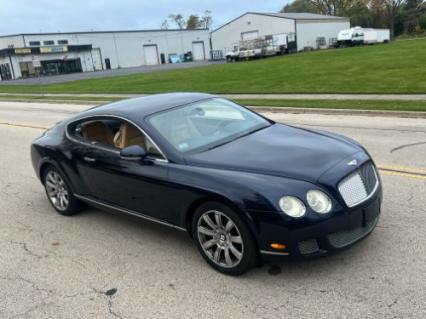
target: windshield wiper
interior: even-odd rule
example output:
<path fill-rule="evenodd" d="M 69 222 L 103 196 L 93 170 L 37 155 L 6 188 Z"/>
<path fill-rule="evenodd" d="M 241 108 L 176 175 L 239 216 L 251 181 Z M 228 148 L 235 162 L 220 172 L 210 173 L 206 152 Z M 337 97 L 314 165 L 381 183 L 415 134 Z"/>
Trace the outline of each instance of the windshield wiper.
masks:
<path fill-rule="evenodd" d="M 208 151 L 221 146 L 232 142 L 241 138 L 252 134 L 265 128 L 270 126 L 271 125 L 267 125 L 260 127 L 247 132 L 247 133 L 242 134 L 237 136 L 234 138 L 227 140 L 224 141 L 224 142 L 214 145 L 211 147 L 206 149 L 205 151 Z"/>

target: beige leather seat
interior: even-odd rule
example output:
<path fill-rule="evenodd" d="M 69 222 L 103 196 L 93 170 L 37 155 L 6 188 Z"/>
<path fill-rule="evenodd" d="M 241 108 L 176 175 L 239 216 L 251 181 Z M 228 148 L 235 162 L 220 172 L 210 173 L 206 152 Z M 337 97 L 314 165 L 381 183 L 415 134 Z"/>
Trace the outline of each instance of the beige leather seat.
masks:
<path fill-rule="evenodd" d="M 81 128 L 81 132 L 84 139 L 101 143 L 113 146 L 114 133 L 106 124 L 100 121 L 94 121 L 92 122 L 84 123 Z"/>
<path fill-rule="evenodd" d="M 135 127 L 126 123 L 123 123 L 120 127 L 119 131 L 116 134 L 114 138 L 114 143 L 115 147 L 122 149 L 126 147 L 134 145 L 138 145 L 144 148 L 146 147 L 145 143 L 145 139 L 141 131 Z"/>

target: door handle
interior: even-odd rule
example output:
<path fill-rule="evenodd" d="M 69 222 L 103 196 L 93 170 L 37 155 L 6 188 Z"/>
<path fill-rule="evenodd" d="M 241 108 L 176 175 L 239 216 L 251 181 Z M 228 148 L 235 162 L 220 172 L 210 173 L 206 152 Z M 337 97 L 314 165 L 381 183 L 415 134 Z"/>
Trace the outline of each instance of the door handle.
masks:
<path fill-rule="evenodd" d="M 96 159 L 95 158 L 87 157 L 82 158 L 84 159 L 84 161 L 92 163 L 96 162 Z"/>

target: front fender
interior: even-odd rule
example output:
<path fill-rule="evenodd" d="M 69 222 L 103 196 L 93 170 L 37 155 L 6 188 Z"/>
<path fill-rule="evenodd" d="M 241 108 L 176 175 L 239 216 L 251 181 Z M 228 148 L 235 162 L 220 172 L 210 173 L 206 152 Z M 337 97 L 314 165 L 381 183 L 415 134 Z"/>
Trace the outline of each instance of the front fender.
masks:
<path fill-rule="evenodd" d="M 169 180 L 179 186 L 177 193 L 179 199 L 176 203 L 177 208 L 181 213 L 181 225 L 186 227 L 187 214 L 191 213 L 192 203 L 205 200 L 214 200 L 216 199 L 229 205 L 236 210 L 256 233 L 258 230 L 258 224 L 254 219 L 259 213 L 263 214 L 272 215 L 279 218 L 285 218 L 282 213 L 278 205 L 279 199 L 285 195 L 291 195 L 304 198 L 307 189 L 312 188 L 312 184 L 306 182 L 280 177 L 234 171 L 182 165 L 171 164 L 169 171 Z"/>

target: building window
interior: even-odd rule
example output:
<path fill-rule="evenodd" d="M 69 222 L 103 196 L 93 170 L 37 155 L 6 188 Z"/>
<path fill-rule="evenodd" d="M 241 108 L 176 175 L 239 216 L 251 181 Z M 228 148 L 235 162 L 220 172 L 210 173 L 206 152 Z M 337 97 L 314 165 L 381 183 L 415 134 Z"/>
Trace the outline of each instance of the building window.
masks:
<path fill-rule="evenodd" d="M 30 41 L 29 44 L 31 46 L 40 46 L 40 41 Z"/>
<path fill-rule="evenodd" d="M 68 40 L 58 40 L 58 44 L 63 45 L 67 45 L 68 44 Z"/>
<path fill-rule="evenodd" d="M 48 40 L 43 42 L 45 46 L 46 45 L 54 45 L 54 41 L 52 40 Z"/>
<path fill-rule="evenodd" d="M 319 47 L 324 46 L 326 45 L 326 41 L 325 37 L 317 37 L 317 41 L 316 39 L 317 45 Z"/>

